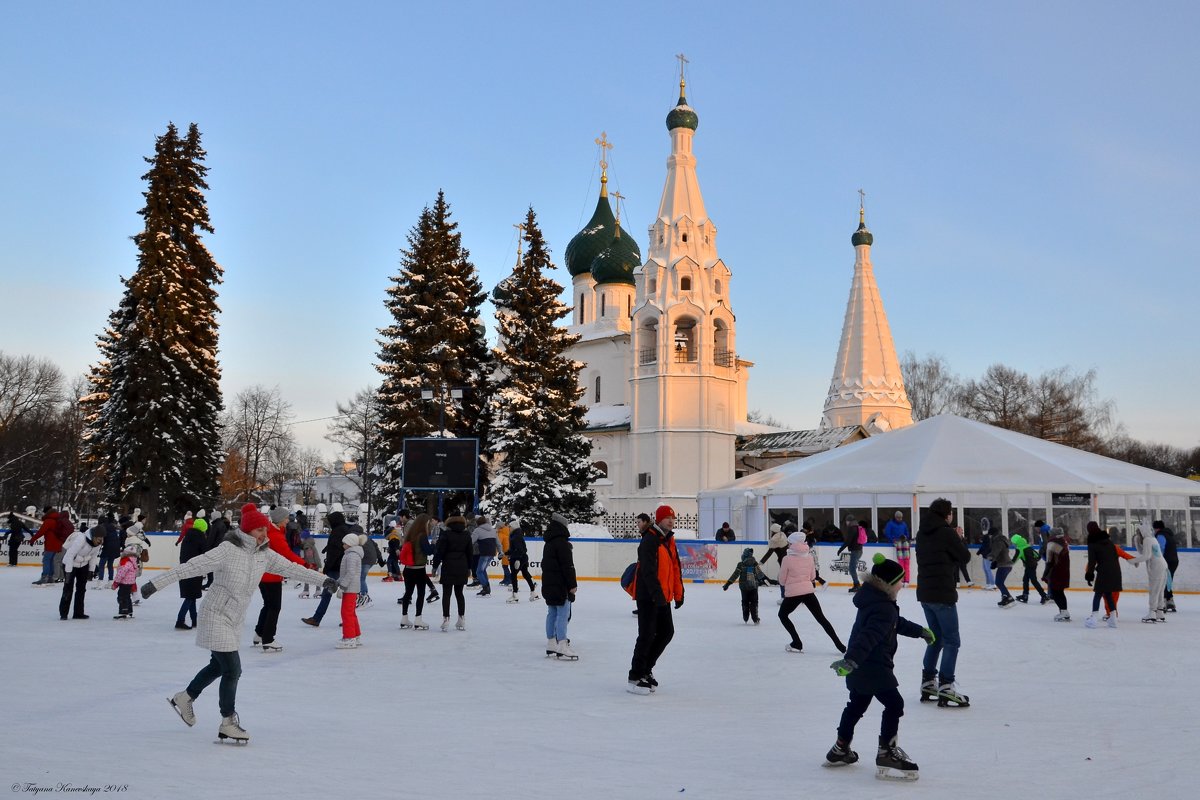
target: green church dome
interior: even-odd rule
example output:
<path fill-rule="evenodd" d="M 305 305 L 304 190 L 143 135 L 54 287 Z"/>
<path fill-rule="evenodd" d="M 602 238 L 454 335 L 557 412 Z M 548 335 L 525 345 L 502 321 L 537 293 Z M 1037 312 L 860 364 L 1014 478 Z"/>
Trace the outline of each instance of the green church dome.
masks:
<path fill-rule="evenodd" d="M 615 236 L 608 245 L 594 260 L 591 266 L 591 273 L 597 284 L 623 284 L 634 285 L 633 271 L 641 264 L 640 249 L 632 236 L 622 229 L 619 236 Z"/>
<path fill-rule="evenodd" d="M 865 225 L 865 222 L 861 222 L 858 228 L 852 236 L 852 242 L 853 246 L 857 247 L 861 245 L 865 245 L 869 246 L 873 244 L 873 236 Z"/>
<path fill-rule="evenodd" d="M 499 282 L 492 292 L 492 296 L 493 302 L 497 305 L 507 305 L 512 299 L 512 288 L 511 284 L 514 276 L 510 276 Z"/>
<path fill-rule="evenodd" d="M 595 211 L 585 228 L 575 235 L 568 244 L 565 253 L 566 268 L 572 277 L 588 273 L 594 260 L 608 245 L 615 236 L 616 221 L 604 187 L 601 192 Z"/>
<path fill-rule="evenodd" d="M 698 126 L 698 116 L 694 110 L 687 104 L 686 97 L 681 93 L 677 105 L 668 114 L 666 118 L 666 123 L 668 130 L 673 130 L 681 127 L 690 129 L 694 132 Z"/>

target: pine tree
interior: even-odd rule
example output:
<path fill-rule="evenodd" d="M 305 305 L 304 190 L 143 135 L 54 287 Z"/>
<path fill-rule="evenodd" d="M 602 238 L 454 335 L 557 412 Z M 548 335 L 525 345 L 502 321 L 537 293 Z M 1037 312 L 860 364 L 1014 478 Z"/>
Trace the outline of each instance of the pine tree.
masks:
<path fill-rule="evenodd" d="M 505 280 L 494 295 L 500 343 L 493 353 L 497 364 L 490 392 L 488 410 L 491 426 L 490 451 L 500 458 L 483 508 L 500 521 L 517 514 L 525 524 L 544 525 L 555 511 L 574 521 L 589 521 L 602 512 L 589 485 L 599 476 L 591 461 L 591 442 L 585 435 L 585 408 L 579 403 L 584 391 L 577 378 L 582 365 L 568 357 L 566 351 L 580 339 L 557 324 L 571 309 L 558 299 L 563 287 L 546 274 L 555 268 L 531 207 L 524 224 L 525 251 L 512 275 Z"/>
<path fill-rule="evenodd" d="M 398 487 L 400 476 L 404 438 L 439 435 L 439 411 L 443 411 L 446 436 L 480 438 L 480 452 L 484 452 L 488 434 L 482 415 L 490 358 L 480 311 L 486 293 L 471 261 L 441 190 L 432 208 L 425 208 L 407 238 L 408 248 L 402 251 L 400 269 L 388 289 L 385 304 L 394 322 L 380 331 L 377 371 L 384 377 L 380 388 L 381 450 L 386 460 L 388 490 Z M 462 401 L 422 400 L 422 389 L 432 389 L 436 394 L 453 389 L 464 389 Z"/>
<path fill-rule="evenodd" d="M 128 281 L 122 277 L 121 284 L 125 287 L 119 304 L 110 314 L 106 327 L 97 337 L 96 345 L 100 353 L 99 361 L 90 366 L 87 376 L 88 387 L 87 394 L 80 399 L 84 425 L 84 462 L 95 473 L 99 485 L 108 486 L 110 466 L 120 474 L 120 468 L 110 457 L 106 449 L 112 441 L 102 423 L 104 408 L 110 398 L 114 369 L 120 377 L 124 373 L 117 355 L 117 343 L 123 330 L 136 318 L 136 301 L 128 286 Z M 122 477 L 118 474 L 115 478 L 116 483 L 121 483 Z"/>
<path fill-rule="evenodd" d="M 205 155 L 195 123 L 183 139 L 173 124 L 156 140 L 155 155 L 145 159 L 151 168 L 143 177 L 146 183 L 143 231 L 133 237 L 138 253 L 138 269 L 126 282 L 126 296 L 110 317 L 114 332 L 100 336 L 101 361 L 90 374 L 94 389 L 103 389 L 107 380 L 107 397 L 93 426 L 95 451 L 105 464 L 110 500 L 140 506 L 154 525 L 162 511 L 180 512 L 216 502 L 221 460 L 219 367 L 217 361 L 216 285 L 222 281 L 222 270 L 201 239 L 202 232 L 214 233 L 203 192 L 207 189 Z"/>

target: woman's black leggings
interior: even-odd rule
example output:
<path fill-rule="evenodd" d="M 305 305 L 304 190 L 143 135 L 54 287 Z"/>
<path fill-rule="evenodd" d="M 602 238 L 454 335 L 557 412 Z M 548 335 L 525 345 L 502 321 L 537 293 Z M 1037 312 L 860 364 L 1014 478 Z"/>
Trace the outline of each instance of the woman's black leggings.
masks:
<path fill-rule="evenodd" d="M 451 592 L 457 601 L 457 607 L 459 616 L 465 616 L 465 608 L 464 583 L 456 583 L 452 585 L 443 584 L 443 591 L 441 598 L 443 617 L 447 619 L 450 615 Z"/>
<path fill-rule="evenodd" d="M 535 589 L 535 585 L 528 568 L 528 557 L 510 558 L 510 569 L 513 577 L 512 586 L 514 593 L 518 587 L 517 580 L 518 573 L 523 576 L 531 592 Z"/>
<path fill-rule="evenodd" d="M 1054 601 L 1057 607 L 1062 611 L 1067 611 L 1067 602 L 1065 590 L 1060 588 L 1059 589 L 1049 588 L 1049 594 Z"/>
<path fill-rule="evenodd" d="M 404 594 L 401 600 L 402 613 L 407 616 L 414 590 L 416 590 L 417 597 L 416 602 L 416 616 L 421 617 L 425 600 L 426 582 L 424 576 L 428 576 L 424 567 L 409 567 L 405 566 L 403 573 L 405 589 Z"/>
<path fill-rule="evenodd" d="M 778 613 L 780 621 L 791 636 L 793 646 L 800 647 L 802 642 L 789 616 L 799 606 L 803 604 L 821 626 L 839 650 L 844 652 L 845 648 L 833 627 L 824 615 L 818 599 L 814 593 L 803 594 L 785 598 Z"/>

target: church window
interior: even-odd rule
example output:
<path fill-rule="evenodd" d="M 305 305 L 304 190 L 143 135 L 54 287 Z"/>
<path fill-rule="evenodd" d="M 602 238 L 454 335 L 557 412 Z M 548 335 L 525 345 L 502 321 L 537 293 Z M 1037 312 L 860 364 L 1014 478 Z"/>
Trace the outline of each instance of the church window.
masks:
<path fill-rule="evenodd" d="M 686 232 L 682 234 L 682 242 L 687 244 L 688 240 L 688 235 Z"/>
<path fill-rule="evenodd" d="M 722 290 L 722 285 L 720 279 L 716 279 L 714 282 L 714 292 L 716 295 L 720 295 Z"/>
<path fill-rule="evenodd" d="M 586 321 L 586 295 L 581 295 L 579 299 L 579 324 L 584 324 Z"/>
<path fill-rule="evenodd" d="M 691 278 L 686 276 L 681 278 L 680 287 L 681 291 L 690 291 L 692 287 L 692 283 Z"/>
<path fill-rule="evenodd" d="M 627 317 L 631 319 L 632 317 L 632 297 L 627 297 Z"/>
<path fill-rule="evenodd" d="M 657 282 L 656 278 L 650 278 L 648 291 L 651 295 L 657 292 Z"/>
<path fill-rule="evenodd" d="M 600 302 L 600 317 L 604 317 L 606 313 L 606 295 L 601 293 Z"/>
<path fill-rule="evenodd" d="M 603 479 L 608 477 L 608 466 L 606 462 L 602 461 L 593 462 L 593 466 L 600 474 L 597 479 Z"/>
<path fill-rule="evenodd" d="M 596 376 L 594 382 L 594 403 L 599 404 L 601 400 L 601 376 Z"/>

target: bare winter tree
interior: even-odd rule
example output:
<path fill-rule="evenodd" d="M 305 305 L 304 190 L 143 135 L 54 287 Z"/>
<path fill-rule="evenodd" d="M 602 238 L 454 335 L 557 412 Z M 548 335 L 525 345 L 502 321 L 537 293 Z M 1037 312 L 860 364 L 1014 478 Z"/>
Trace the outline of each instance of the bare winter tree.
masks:
<path fill-rule="evenodd" d="M 314 448 L 306 448 L 298 453 L 296 459 L 296 467 L 294 479 L 297 487 L 297 495 L 301 504 L 308 506 L 315 504 L 316 500 L 314 493 L 316 484 L 316 480 L 322 469 L 327 467 L 322 453 Z"/>
<path fill-rule="evenodd" d="M 1114 406 L 1113 401 L 1099 398 L 1096 386 L 1096 371 L 1093 369 L 1081 374 L 1073 373 L 1066 366 L 1048 371 L 1032 382 L 1028 418 L 1028 433 L 1043 439 L 1094 452 L 1101 452 L 1114 427 Z"/>
<path fill-rule="evenodd" d="M 380 435 L 381 406 L 377 387 L 371 386 L 359 391 L 347 404 L 337 403 L 338 415 L 330 424 L 325 438 L 339 447 L 341 451 L 340 456 L 346 459 L 363 463 L 363 474 L 347 475 L 366 495 L 372 495 L 376 487 L 373 477 L 383 458 Z"/>
<path fill-rule="evenodd" d="M 958 411 L 964 416 L 1006 429 L 1028 433 L 1028 421 L 1032 400 L 1032 385 L 1028 376 L 1023 372 L 1001 364 L 992 364 L 979 380 L 969 380 L 960 386 L 957 399 Z"/>
<path fill-rule="evenodd" d="M 9 426 L 26 416 L 49 413 L 63 397 L 63 375 L 56 365 L 45 359 L 37 359 L 32 356 L 11 356 L 0 351 L 0 432 L 7 430 Z"/>
<path fill-rule="evenodd" d="M 245 500 L 270 490 L 272 484 L 273 458 L 287 451 L 289 446 L 294 449 L 294 435 L 290 426 L 293 416 L 290 405 L 282 398 L 278 387 L 270 389 L 256 384 L 236 395 L 223 419 L 226 449 L 238 452 L 242 466 L 241 475 L 232 476 L 231 488 L 236 489 L 237 500 Z"/>
<path fill-rule="evenodd" d="M 913 351 L 906 351 L 900 365 L 906 391 L 912 407 L 912 415 L 915 422 L 955 410 L 955 404 L 960 388 L 960 381 L 940 354 L 931 354 L 919 360 Z"/>
<path fill-rule="evenodd" d="M 747 413 L 747 422 L 760 424 L 778 428 L 784 430 L 788 430 L 789 426 L 768 413 L 754 408 Z"/>

